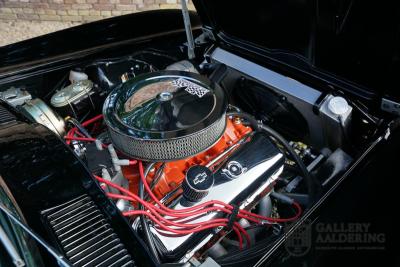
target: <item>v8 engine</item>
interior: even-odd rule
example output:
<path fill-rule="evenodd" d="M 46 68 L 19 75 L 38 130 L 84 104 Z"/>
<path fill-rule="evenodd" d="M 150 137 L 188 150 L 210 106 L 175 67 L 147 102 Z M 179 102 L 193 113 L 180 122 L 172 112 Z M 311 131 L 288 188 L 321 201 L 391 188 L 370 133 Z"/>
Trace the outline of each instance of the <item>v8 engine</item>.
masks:
<path fill-rule="evenodd" d="M 156 223 L 149 227 L 142 213 L 142 227 L 146 228 L 148 241 L 156 244 L 164 260 L 185 262 L 195 254 L 204 254 L 213 243 L 233 230 L 238 231 L 243 228 L 235 221 L 244 216 L 238 212 L 252 210 L 260 200 L 270 194 L 278 177 L 283 171 L 285 156 L 267 134 L 246 124 L 237 116 L 227 115 L 228 107 L 226 93 L 220 86 L 197 74 L 174 71 L 162 71 L 143 75 L 129 81 L 116 88 L 107 98 L 103 108 L 104 120 L 110 135 L 111 145 L 130 159 L 151 162 L 144 173 L 128 165 L 122 167 L 124 175 L 129 181 L 131 191 L 142 196 L 145 188 L 151 200 L 162 206 L 167 205 L 167 211 L 158 220 L 171 220 L 176 215 L 186 214 L 185 218 L 174 221 L 170 229 L 161 227 Z M 182 233 L 178 226 L 188 222 L 192 225 L 204 226 L 215 221 L 219 222 L 218 227 L 212 231 L 189 231 Z M 237 210 L 222 208 L 209 208 L 214 204 L 222 203 Z M 137 211 L 127 209 L 125 215 L 138 215 Z M 134 207 L 144 207 L 140 201 L 133 200 Z M 181 213 L 187 210 L 197 211 L 190 213 Z M 208 208 L 206 212 L 198 207 Z"/>
<path fill-rule="evenodd" d="M 169 192 L 162 191 L 166 187 L 172 192 L 177 189 L 183 192 L 177 196 L 171 196 L 166 201 L 170 202 L 169 209 L 176 211 L 215 201 L 223 202 L 229 205 L 239 205 L 240 209 L 249 210 L 263 197 L 270 193 L 274 182 L 282 171 L 284 163 L 284 156 L 276 146 L 265 134 L 252 131 L 249 126 L 243 126 L 239 118 L 235 121 L 227 115 L 227 101 L 224 91 L 217 85 L 198 75 L 171 71 L 152 73 L 127 82 L 110 94 L 105 102 L 103 110 L 105 121 L 108 127 L 112 144 L 120 151 L 131 158 L 164 163 L 158 166 L 170 170 L 159 178 L 154 175 L 151 180 L 159 197 L 165 197 Z M 183 259 L 188 250 L 193 254 L 201 248 L 200 243 L 209 242 L 216 235 L 222 236 L 219 230 L 212 233 L 203 232 L 184 235 L 171 236 L 167 231 L 153 226 L 151 233 L 166 259 Z M 224 218 L 225 213 L 217 211 L 185 217 L 192 223 L 205 223 L 216 218 Z M 185 163 L 183 166 L 175 162 L 183 159 Z M 164 185 L 158 185 L 163 179 Z M 129 173 L 128 169 L 123 173 Z"/>
<path fill-rule="evenodd" d="M 98 61 L 71 70 L 52 92 L 40 98 L 21 88 L 10 88 L 2 93 L 0 97 L 35 122 L 45 125 L 69 147 L 93 175 L 90 179 L 99 192 L 116 210 L 116 214 L 126 221 L 129 234 L 140 239 L 157 263 L 168 263 L 197 266 L 210 258 L 223 262 L 238 258 L 251 259 L 264 253 L 272 241 L 282 237 L 286 223 L 296 222 L 314 200 L 318 182 L 313 175 L 327 183 L 348 167 L 351 158 L 341 149 L 347 141 L 352 125 L 352 108 L 344 98 L 331 95 L 320 97 L 321 103 L 311 105 L 297 95 L 281 94 L 262 86 L 242 73 L 211 60 L 198 65 L 188 61 L 172 61 L 170 56 L 156 52 L 143 51 L 132 56 Z M 90 262 L 89 258 L 97 253 L 92 252 L 80 259 L 81 252 L 69 258 L 72 263 Z M 84 195 L 65 205 L 85 200 L 100 207 L 96 200 Z M 94 234 L 98 229 L 88 225 L 90 238 L 101 238 Z M 66 233 L 57 228 L 57 234 L 76 236 L 72 229 Z M 318 106 L 320 115 L 305 116 Z M 96 221 L 94 225 L 103 225 L 94 216 L 89 221 Z M 56 212 L 63 209 L 63 205 L 55 207 Z M 226 54 L 216 60 L 227 60 Z M 83 210 L 73 210 L 79 215 Z M 83 233 L 82 226 L 75 226 Z"/>

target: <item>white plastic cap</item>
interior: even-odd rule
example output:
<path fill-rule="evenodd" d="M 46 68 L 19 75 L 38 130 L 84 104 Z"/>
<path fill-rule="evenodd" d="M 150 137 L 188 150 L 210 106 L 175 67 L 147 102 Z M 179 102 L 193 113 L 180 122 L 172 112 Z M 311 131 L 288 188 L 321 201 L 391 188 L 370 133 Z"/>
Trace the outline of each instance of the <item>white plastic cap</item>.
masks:
<path fill-rule="evenodd" d="M 78 72 L 78 71 L 71 70 L 69 75 L 69 79 L 71 83 L 73 83 L 81 81 L 86 80 L 88 79 L 88 75 L 82 72 Z"/>
<path fill-rule="evenodd" d="M 347 101 L 343 97 L 339 97 L 337 96 L 330 99 L 328 105 L 329 110 L 334 114 L 339 116 L 344 114 L 348 112 L 349 108 L 349 105 Z"/>

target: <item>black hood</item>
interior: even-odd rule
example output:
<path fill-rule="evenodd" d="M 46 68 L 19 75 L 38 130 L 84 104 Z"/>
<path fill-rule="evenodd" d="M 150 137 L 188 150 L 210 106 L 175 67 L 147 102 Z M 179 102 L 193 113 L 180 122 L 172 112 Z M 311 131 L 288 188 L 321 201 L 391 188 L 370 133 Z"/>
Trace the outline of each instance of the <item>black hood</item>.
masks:
<path fill-rule="evenodd" d="M 398 1 L 335 0 L 270 0 L 248 1 L 214 0 L 193 0 L 204 25 L 213 29 L 217 39 L 227 41 L 234 40 L 253 47 L 273 58 L 286 64 L 313 71 L 344 80 L 356 86 L 382 95 L 387 94 L 400 96 L 397 79 L 400 75 L 400 10 Z"/>

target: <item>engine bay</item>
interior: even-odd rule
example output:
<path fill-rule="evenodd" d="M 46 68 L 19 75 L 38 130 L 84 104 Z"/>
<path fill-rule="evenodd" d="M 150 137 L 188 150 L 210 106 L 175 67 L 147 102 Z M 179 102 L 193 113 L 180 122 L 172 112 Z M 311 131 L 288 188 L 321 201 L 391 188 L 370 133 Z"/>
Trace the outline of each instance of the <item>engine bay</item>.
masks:
<path fill-rule="evenodd" d="M 159 263 L 201 264 L 210 258 L 222 265 L 244 258 L 254 259 L 266 253 L 274 242 L 285 235 L 288 228 L 299 220 L 326 191 L 343 175 L 374 140 L 382 121 L 359 102 L 340 92 L 327 92 L 307 85 L 217 47 L 207 47 L 201 57 L 194 61 L 185 60 L 181 48 L 171 52 L 158 49 L 142 49 L 128 55 L 98 59 L 51 71 L 42 76 L 48 89 L 39 93 L 37 79 L 33 77 L 1 84 L 0 98 L 35 122 L 44 125 L 61 138 L 92 174 L 104 194 L 112 201 Z"/>

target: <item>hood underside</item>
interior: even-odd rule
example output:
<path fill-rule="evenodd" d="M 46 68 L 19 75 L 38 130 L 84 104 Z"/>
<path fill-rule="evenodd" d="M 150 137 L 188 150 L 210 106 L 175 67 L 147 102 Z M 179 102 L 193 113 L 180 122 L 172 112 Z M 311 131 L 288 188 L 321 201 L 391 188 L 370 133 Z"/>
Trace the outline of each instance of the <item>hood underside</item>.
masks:
<path fill-rule="evenodd" d="M 262 0 L 249 2 L 221 0 L 194 0 L 195 6 L 205 26 L 211 27 L 219 38 L 235 40 L 255 47 L 262 50 L 268 56 L 284 63 L 300 68 L 317 70 L 351 82 L 359 86 L 379 94 L 400 95 L 396 90 L 397 84 L 396 79 L 400 69 L 400 10 L 398 1 L 387 1 L 381 4 L 372 1 L 352 0 L 278 0 Z"/>

